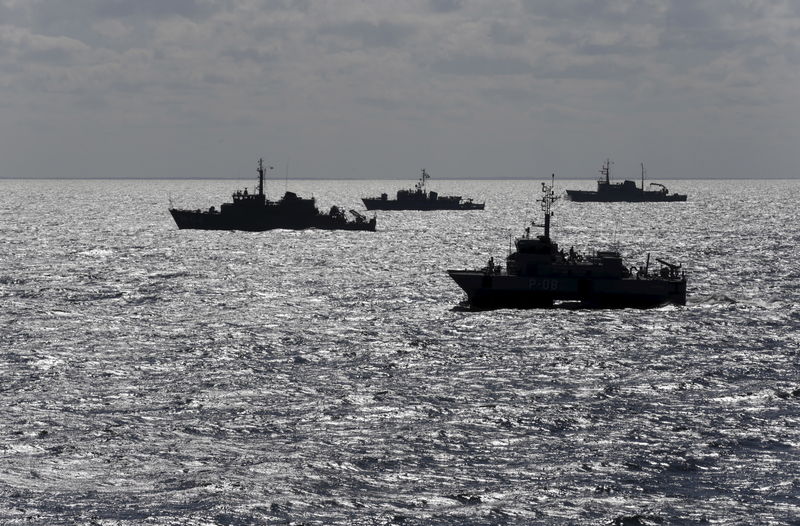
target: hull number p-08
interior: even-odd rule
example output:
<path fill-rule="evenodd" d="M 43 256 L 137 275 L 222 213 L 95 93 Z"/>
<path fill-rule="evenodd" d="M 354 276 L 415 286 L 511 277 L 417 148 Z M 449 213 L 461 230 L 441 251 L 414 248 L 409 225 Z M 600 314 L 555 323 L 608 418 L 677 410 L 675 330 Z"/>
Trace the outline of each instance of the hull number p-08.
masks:
<path fill-rule="evenodd" d="M 553 291 L 557 290 L 558 286 L 558 279 L 537 278 L 529 279 L 529 289 L 534 290 L 542 290 Z"/>

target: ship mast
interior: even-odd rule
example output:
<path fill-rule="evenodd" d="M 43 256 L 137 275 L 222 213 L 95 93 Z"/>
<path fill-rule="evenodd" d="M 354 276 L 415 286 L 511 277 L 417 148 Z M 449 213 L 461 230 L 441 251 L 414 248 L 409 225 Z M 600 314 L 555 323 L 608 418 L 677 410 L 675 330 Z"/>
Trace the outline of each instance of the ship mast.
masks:
<path fill-rule="evenodd" d="M 421 191 L 424 192 L 425 190 L 425 186 L 426 180 L 430 178 L 430 176 L 426 171 L 424 168 L 421 170 L 422 174 L 420 180 L 421 181 L 417 184 L 417 188 Z"/>
<path fill-rule="evenodd" d="M 263 163 L 263 158 L 259 158 L 258 167 L 259 180 L 258 191 L 257 195 L 262 196 L 264 195 L 264 190 L 263 192 L 264 184 L 264 177 L 265 171 Z M 270 170 L 274 169 L 273 165 L 268 167 Z"/>
<path fill-rule="evenodd" d="M 264 177 L 263 158 L 259 158 L 258 167 L 259 180 L 258 195 L 262 196 L 264 195 L 263 191 Z"/>
<path fill-rule="evenodd" d="M 601 175 L 604 175 L 606 184 L 610 184 L 610 167 L 611 163 L 610 159 L 607 159 L 602 168 L 600 171 Z"/>
<path fill-rule="evenodd" d="M 553 214 L 552 209 L 552 203 L 558 199 L 553 190 L 554 186 L 554 179 L 555 175 L 553 173 L 550 186 L 543 182 L 542 187 L 543 196 L 540 200 L 542 209 L 544 213 L 544 238 L 549 240 L 550 226 L 550 219 Z"/>
<path fill-rule="evenodd" d="M 645 171 L 643 163 L 641 163 L 641 168 L 642 186 L 642 190 L 644 193 L 645 189 Z"/>

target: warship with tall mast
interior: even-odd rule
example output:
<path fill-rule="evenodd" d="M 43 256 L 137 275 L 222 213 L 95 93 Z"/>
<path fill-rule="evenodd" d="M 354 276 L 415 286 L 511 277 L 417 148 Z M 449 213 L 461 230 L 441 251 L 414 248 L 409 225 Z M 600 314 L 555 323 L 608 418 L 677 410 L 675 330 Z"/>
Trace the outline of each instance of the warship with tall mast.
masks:
<path fill-rule="evenodd" d="M 597 191 L 577 190 L 566 190 L 567 195 L 572 201 L 583 202 L 658 202 L 687 201 L 687 194 L 671 194 L 664 184 L 651 182 L 648 186 L 656 188 L 648 191 L 645 187 L 645 171 L 643 163 L 641 165 L 642 169 L 641 176 L 641 189 L 631 180 L 626 180 L 621 183 L 612 183 L 610 176 L 610 167 L 612 163 L 608 158 L 600 171 L 602 178 L 597 181 Z"/>
<path fill-rule="evenodd" d="M 649 252 L 645 264 L 638 267 L 626 267 L 618 250 L 599 251 L 586 255 L 577 253 L 572 246 L 567 254 L 550 237 L 552 206 L 557 198 L 553 191 L 554 175 L 550 185 L 542 183 L 543 196 L 540 200 L 544 216 L 544 224 L 531 226 L 544 228 L 543 235 L 532 237 L 528 226 L 523 235 L 515 240 L 515 250 L 507 256 L 505 269 L 491 258 L 485 267 L 475 270 L 448 270 L 449 275 L 466 293 L 469 306 L 473 308 L 545 308 L 554 306 L 555 302 L 570 302 L 582 307 L 605 308 L 647 308 L 667 304 L 686 305 L 686 276 L 680 265 L 656 258 L 660 266 L 660 270 L 651 269 Z"/>
<path fill-rule="evenodd" d="M 421 176 L 413 189 L 402 189 L 397 191 L 396 199 L 389 199 L 387 193 L 383 193 L 380 197 L 373 197 L 361 198 L 367 210 L 483 210 L 486 203 L 474 203 L 472 199 L 464 199 L 460 196 L 443 196 L 434 191 L 427 191 L 425 182 L 431 177 L 423 168 Z"/>
<path fill-rule="evenodd" d="M 206 210 L 194 210 L 178 209 L 170 206 L 169 210 L 179 229 L 263 231 L 273 229 L 305 229 L 312 228 L 332 230 L 353 230 L 376 231 L 376 217 L 369 219 L 358 211 L 350 210 L 353 219 L 349 218 L 344 210 L 334 205 L 327 214 L 318 210 L 314 198 L 302 198 L 293 192 L 286 191 L 283 197 L 277 201 L 268 200 L 264 192 L 264 182 L 265 170 L 262 158 L 258 160 L 258 185 L 255 192 L 249 193 L 247 189 L 235 191 L 232 195 L 232 202 L 222 204 L 219 211 L 213 206 Z"/>

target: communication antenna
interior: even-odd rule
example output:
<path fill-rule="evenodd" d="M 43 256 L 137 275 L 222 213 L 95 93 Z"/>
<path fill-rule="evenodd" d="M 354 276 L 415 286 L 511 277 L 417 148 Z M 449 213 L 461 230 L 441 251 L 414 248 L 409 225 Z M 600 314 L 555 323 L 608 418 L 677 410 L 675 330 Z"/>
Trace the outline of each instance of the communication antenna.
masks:
<path fill-rule="evenodd" d="M 541 204 L 542 211 L 544 212 L 544 225 L 537 225 L 533 222 L 531 226 L 544 227 L 544 238 L 549 238 L 551 216 L 553 215 L 552 206 L 555 201 L 559 199 L 559 196 L 556 196 L 554 192 L 554 174 L 552 174 L 551 183 L 548 185 L 542 181 L 542 188 L 543 196 L 538 200 Z"/>
<path fill-rule="evenodd" d="M 421 169 L 421 175 L 420 182 L 416 184 L 416 186 L 417 190 L 424 193 L 425 192 L 425 188 L 426 180 L 430 178 L 430 176 L 427 172 L 425 168 Z"/>
<path fill-rule="evenodd" d="M 258 189 L 258 195 L 263 197 L 264 193 L 264 179 L 265 171 L 263 162 L 263 158 L 259 158 L 258 167 L 259 180 Z M 275 166 L 268 166 L 269 170 L 273 170 Z"/>
<path fill-rule="evenodd" d="M 607 158 L 601 170 L 600 171 L 601 175 L 605 176 L 605 180 L 606 184 L 610 184 L 610 168 L 614 163 L 608 158 Z"/>

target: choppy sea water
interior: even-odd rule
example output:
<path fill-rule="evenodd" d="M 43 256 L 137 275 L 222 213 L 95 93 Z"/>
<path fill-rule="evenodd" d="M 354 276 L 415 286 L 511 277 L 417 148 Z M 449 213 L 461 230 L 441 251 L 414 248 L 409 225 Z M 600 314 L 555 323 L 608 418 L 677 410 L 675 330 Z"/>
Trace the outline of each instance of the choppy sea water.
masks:
<path fill-rule="evenodd" d="M 261 233 L 178 231 L 167 211 L 168 196 L 184 208 L 219 206 L 240 183 L 233 181 L 1 181 L 0 186 L 0 518 L 1 524 L 196 525 L 311 524 L 800 524 L 800 233 L 800 181 L 671 181 L 670 189 L 691 195 L 686 203 L 640 204 L 557 203 L 553 237 L 564 246 L 584 250 L 618 245 L 629 265 L 643 262 L 647 253 L 685 264 L 689 278 L 689 305 L 648 310 L 507 310 L 472 312 L 457 308 L 464 296 L 444 270 L 483 266 L 490 255 L 503 259 L 511 238 L 539 214 L 540 181 L 438 181 L 434 189 L 487 201 L 484 212 L 378 212 L 378 232 L 274 231 Z M 362 210 L 358 197 L 407 186 L 402 181 L 289 181 L 289 190 L 316 196 L 322 209 L 337 203 Z M 592 188 L 593 181 L 560 181 L 557 188 Z M 273 195 L 284 192 L 283 181 L 267 185 Z"/>

